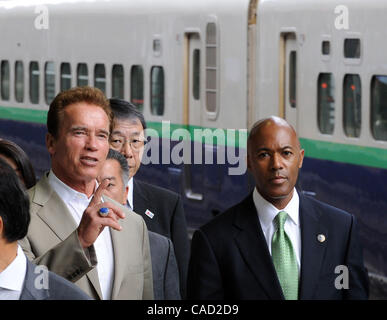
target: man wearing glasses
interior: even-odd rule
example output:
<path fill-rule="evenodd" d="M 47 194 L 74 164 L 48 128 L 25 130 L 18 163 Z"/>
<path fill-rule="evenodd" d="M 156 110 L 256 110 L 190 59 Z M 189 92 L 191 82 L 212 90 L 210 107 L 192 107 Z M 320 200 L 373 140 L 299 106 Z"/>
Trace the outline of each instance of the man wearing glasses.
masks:
<path fill-rule="evenodd" d="M 146 125 L 143 114 L 132 104 L 126 101 L 119 99 L 110 99 L 110 105 L 114 115 L 114 123 L 112 133 L 110 139 L 110 147 L 122 153 L 125 157 L 128 163 L 130 173 L 128 185 L 129 189 L 127 201 L 127 206 L 143 217 L 149 230 L 165 236 L 172 240 L 179 269 L 181 296 L 185 298 L 186 279 L 188 267 L 189 253 L 189 245 L 187 229 L 182 200 L 179 195 L 169 190 L 134 179 L 134 176 L 140 167 L 144 150 L 145 140 L 144 132 Z"/>

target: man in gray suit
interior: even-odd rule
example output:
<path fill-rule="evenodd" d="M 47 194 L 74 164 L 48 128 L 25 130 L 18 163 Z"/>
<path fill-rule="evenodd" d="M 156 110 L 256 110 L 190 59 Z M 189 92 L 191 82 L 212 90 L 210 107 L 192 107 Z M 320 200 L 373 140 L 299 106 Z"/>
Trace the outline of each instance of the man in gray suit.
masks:
<path fill-rule="evenodd" d="M 181 299 L 179 287 L 179 274 L 172 242 L 169 238 L 148 230 L 151 255 L 153 280 L 154 300 L 174 300 Z M 116 150 L 110 149 L 105 162 L 100 173 L 98 181 L 108 180 L 109 183 L 104 193 L 111 198 L 125 205 L 127 201 L 129 173 L 129 166 L 124 156 Z"/>
<path fill-rule="evenodd" d="M 31 208 L 31 222 L 27 235 L 20 243 L 28 258 L 38 264 L 44 264 L 52 271 L 75 283 L 90 296 L 96 299 L 153 299 L 153 286 L 148 233 L 144 220 L 126 208 L 103 195 L 103 191 L 107 186 L 107 180 L 98 184 L 96 179 L 101 168 L 105 161 L 109 148 L 109 138 L 112 122 L 112 113 L 107 99 L 99 89 L 87 87 L 80 87 L 64 91 L 57 95 L 50 105 L 47 117 L 47 126 L 46 145 L 51 157 L 51 169 L 29 192 Z"/>
<path fill-rule="evenodd" d="M 19 179 L 13 169 L 2 159 L 0 159 L 0 270 L 0 300 L 60 300 L 64 299 L 79 300 L 86 300 L 91 299 L 85 293 L 72 283 L 48 271 L 47 268 L 37 266 L 27 260 L 20 246 L 18 246 L 17 240 L 22 239 L 26 234 L 30 220 L 29 207 L 29 199 Z"/>

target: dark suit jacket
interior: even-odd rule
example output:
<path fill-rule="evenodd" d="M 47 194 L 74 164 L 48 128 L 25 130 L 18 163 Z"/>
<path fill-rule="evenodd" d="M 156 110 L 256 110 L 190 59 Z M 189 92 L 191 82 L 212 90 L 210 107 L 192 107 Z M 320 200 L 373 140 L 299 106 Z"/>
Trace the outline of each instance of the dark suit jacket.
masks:
<path fill-rule="evenodd" d="M 284 299 L 282 291 L 259 221 L 251 193 L 247 198 L 196 231 L 192 240 L 191 256 L 188 279 L 188 299 Z M 299 299 L 366 299 L 368 295 L 368 276 L 363 264 L 362 250 L 358 241 L 355 217 L 345 212 L 299 193 L 300 200 L 301 252 L 301 273 L 299 291 Z M 334 273 L 337 265 L 344 265 L 348 267 L 349 289 L 336 290 L 335 279 L 344 273 Z M 316 238 L 320 234 L 326 235 L 325 241 L 321 242 Z"/>
<path fill-rule="evenodd" d="M 177 300 L 181 299 L 180 295 L 179 274 L 176 260 L 173 247 L 171 240 L 166 237 L 156 233 L 149 231 L 149 242 L 151 254 L 153 280 L 154 300 Z"/>
<path fill-rule="evenodd" d="M 149 230 L 163 235 L 172 240 L 178 265 L 180 278 L 180 285 L 181 297 L 185 297 L 187 273 L 189 257 L 189 244 L 187 228 L 183 205 L 181 198 L 178 194 L 169 190 L 134 179 L 133 182 L 133 210 L 142 216 Z M 155 215 L 151 218 L 145 214 L 146 210 L 150 211 Z"/>
<path fill-rule="evenodd" d="M 90 297 L 75 285 L 69 281 L 59 276 L 52 272 L 48 271 L 48 277 L 47 288 L 42 287 L 41 289 L 35 287 L 35 281 L 41 285 L 43 284 L 42 280 L 42 271 L 38 269 L 36 274 L 35 272 L 35 268 L 38 267 L 27 259 L 27 270 L 23 288 L 21 293 L 20 300 L 92 300 Z"/>

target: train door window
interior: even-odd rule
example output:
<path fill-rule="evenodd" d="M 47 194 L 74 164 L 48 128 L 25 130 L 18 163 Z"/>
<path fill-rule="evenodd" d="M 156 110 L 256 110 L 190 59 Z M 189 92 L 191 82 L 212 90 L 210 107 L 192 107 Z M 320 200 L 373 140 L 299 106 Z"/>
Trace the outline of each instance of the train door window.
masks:
<path fill-rule="evenodd" d="M 40 74 L 39 65 L 37 61 L 32 61 L 31 63 L 30 61 L 29 72 L 29 91 L 30 99 L 31 103 L 36 104 L 40 103 L 39 102 L 39 86 Z"/>
<path fill-rule="evenodd" d="M 23 102 L 24 100 L 24 66 L 22 61 L 16 61 L 15 64 L 15 100 L 18 102 Z"/>
<path fill-rule="evenodd" d="M 54 62 L 46 62 L 45 67 L 45 98 L 46 104 L 48 104 L 49 105 L 54 98 L 55 96 L 55 67 Z"/>
<path fill-rule="evenodd" d="M 114 65 L 113 64 L 112 73 L 112 97 L 123 99 L 124 97 L 124 70 L 122 65 L 116 65 L 118 64 Z"/>
<path fill-rule="evenodd" d="M 71 67 L 69 63 L 62 63 L 61 66 L 60 71 L 60 90 L 63 91 L 67 90 L 71 88 L 71 79 L 72 81 L 71 72 Z"/>
<path fill-rule="evenodd" d="M 77 86 L 88 86 L 89 82 L 88 75 L 88 68 L 86 63 L 79 63 L 77 67 Z"/>
<path fill-rule="evenodd" d="M 106 91 L 106 77 L 105 68 L 104 64 L 96 64 L 94 70 L 94 85 L 97 89 L 98 87 L 104 94 Z"/>
<path fill-rule="evenodd" d="M 130 93 L 131 95 L 130 100 L 141 112 L 143 111 L 144 99 L 144 75 L 142 66 L 138 65 L 133 65 L 131 69 L 130 82 Z"/>
<path fill-rule="evenodd" d="M 217 71 L 218 67 L 217 56 L 217 32 L 215 23 L 212 22 L 207 24 L 206 33 L 206 107 L 207 111 L 212 113 L 216 112 L 217 108 Z"/>
<path fill-rule="evenodd" d="M 164 113 L 164 72 L 162 67 L 158 66 L 154 66 L 151 70 L 151 113 L 155 115 L 163 115 Z"/>
<path fill-rule="evenodd" d="M 4 60 L 2 61 L 1 62 L 1 96 L 2 100 L 9 100 L 10 98 L 10 68 L 9 61 L 5 60 Z"/>
<path fill-rule="evenodd" d="M 335 115 L 334 116 L 335 109 L 334 102 L 334 84 L 333 75 L 330 73 L 320 73 L 318 79 L 318 99 L 317 103 L 318 111 L 318 126 L 321 133 L 326 134 L 332 134 L 334 129 Z"/>
<path fill-rule="evenodd" d="M 193 96 L 195 100 L 199 100 L 200 98 L 200 50 L 198 49 L 194 49 L 193 54 L 193 70 L 192 75 L 193 79 L 192 80 L 193 86 L 192 88 L 193 92 Z"/>
<path fill-rule="evenodd" d="M 361 129 L 361 81 L 359 75 L 348 74 L 344 76 L 343 91 L 343 125 L 346 136 L 351 137 L 359 137 Z"/>
<path fill-rule="evenodd" d="M 371 83 L 371 131 L 373 136 L 376 140 L 380 140 L 387 141 L 387 76 L 383 75 L 373 76 Z"/>
<path fill-rule="evenodd" d="M 289 102 L 291 107 L 294 108 L 296 107 L 296 69 L 297 71 L 296 60 L 297 56 L 296 55 L 296 51 L 292 51 L 290 52 L 289 63 Z"/>
<path fill-rule="evenodd" d="M 360 39 L 356 38 L 358 39 L 345 39 L 344 42 L 344 57 L 347 58 L 356 58 L 356 59 L 360 58 L 360 49 L 361 51 L 360 43 Z"/>

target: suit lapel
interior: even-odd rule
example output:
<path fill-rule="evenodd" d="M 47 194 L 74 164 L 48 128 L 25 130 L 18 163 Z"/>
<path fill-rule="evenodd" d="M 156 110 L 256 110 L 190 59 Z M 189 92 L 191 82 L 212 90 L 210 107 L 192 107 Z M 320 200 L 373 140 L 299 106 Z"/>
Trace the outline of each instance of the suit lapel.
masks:
<path fill-rule="evenodd" d="M 32 202 L 42 207 L 37 211 L 37 215 L 46 223 L 57 237 L 62 241 L 66 239 L 77 227 L 77 225 L 66 205 L 58 195 L 51 187 L 48 182 L 47 176 L 45 173 L 36 186 L 35 193 L 32 198 Z M 99 297 L 102 299 L 102 293 L 99 282 L 97 268 L 94 268 L 86 274 L 87 277 L 94 287 Z"/>
<path fill-rule="evenodd" d="M 239 212 L 235 215 L 234 226 L 236 227 L 237 231 L 235 238 L 236 243 L 247 265 L 269 298 L 276 300 L 284 299 L 274 266 L 259 222 L 255 206 L 251 195 L 243 202 Z"/>
<path fill-rule="evenodd" d="M 146 195 L 140 182 L 133 178 L 133 211 L 138 214 L 140 214 L 147 223 L 148 224 L 149 223 L 153 224 L 154 219 L 149 217 L 145 214 L 146 210 L 150 210 L 153 214 L 157 213 L 155 208 L 151 206 L 152 201 L 151 203 Z"/>
<path fill-rule="evenodd" d="M 300 299 L 312 299 L 319 276 L 321 266 L 326 248 L 326 241 L 321 242 L 317 240 L 318 235 L 328 236 L 327 228 L 321 224 L 320 217 L 321 213 L 317 212 L 315 208 L 309 200 L 303 196 L 300 191 L 300 212 L 301 234 L 301 245 L 302 249 L 301 260 L 301 268 Z"/>
<path fill-rule="evenodd" d="M 117 298 L 121 285 L 122 281 L 124 277 L 125 266 L 127 262 L 127 254 L 122 254 L 123 252 L 128 251 L 129 246 L 127 232 L 128 228 L 124 225 L 127 220 L 123 219 L 124 220 L 119 220 L 119 224 L 123 227 L 121 231 L 117 231 L 111 228 L 110 229 L 111 236 L 113 249 L 114 259 L 114 275 L 112 291 L 111 299 L 113 300 Z M 106 202 L 110 202 L 116 205 L 120 206 L 120 204 L 112 199 L 105 196 L 102 196 L 103 200 Z M 133 213 L 128 209 L 122 206 L 126 215 Z"/>

